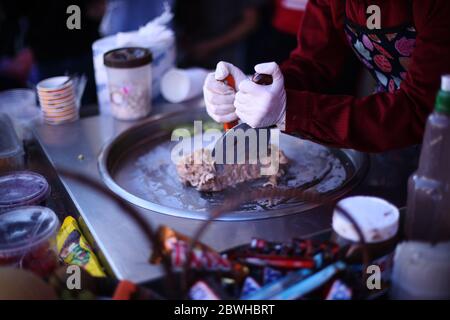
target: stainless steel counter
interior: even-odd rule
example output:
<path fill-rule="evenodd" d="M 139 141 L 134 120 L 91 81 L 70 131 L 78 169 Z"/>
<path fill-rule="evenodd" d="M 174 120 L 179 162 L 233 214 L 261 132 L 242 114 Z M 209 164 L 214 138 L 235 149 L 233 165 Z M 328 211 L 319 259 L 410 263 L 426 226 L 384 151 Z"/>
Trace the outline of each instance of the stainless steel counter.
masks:
<path fill-rule="evenodd" d="M 139 229 L 112 201 L 101 194 L 73 180 L 62 177 L 62 182 L 84 221 L 85 231 L 91 235 L 102 254 L 103 261 L 109 268 L 110 273 L 120 279 L 126 279 L 137 282 L 144 282 L 158 277 L 161 273 L 160 267 L 148 265 L 148 260 L 151 253 L 150 245 Z M 35 129 L 36 137 L 50 161 L 55 168 L 65 168 L 77 173 L 89 176 L 100 182 L 101 180 L 97 167 L 97 158 L 103 145 L 128 128 L 137 123 L 119 121 L 107 116 L 93 116 L 65 126 L 51 126 L 43 125 Z M 260 237 L 276 241 L 281 241 L 324 230 L 330 227 L 331 208 L 318 208 L 309 212 L 278 218 L 241 222 L 231 221 L 218 221 L 213 223 L 202 240 L 218 250 L 224 250 L 247 242 L 253 237 Z M 143 209 L 137 208 L 141 214 L 154 226 L 164 224 L 190 236 L 201 225 L 201 221 L 165 215 Z M 190 109 L 193 103 L 182 105 L 158 104 L 156 111 L 173 111 L 179 109 Z"/>

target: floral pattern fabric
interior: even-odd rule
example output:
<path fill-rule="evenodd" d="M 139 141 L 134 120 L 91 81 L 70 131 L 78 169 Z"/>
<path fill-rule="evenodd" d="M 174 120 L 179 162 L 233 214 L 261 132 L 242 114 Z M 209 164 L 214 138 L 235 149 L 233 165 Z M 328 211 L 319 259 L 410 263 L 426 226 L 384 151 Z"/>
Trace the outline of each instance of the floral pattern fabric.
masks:
<path fill-rule="evenodd" d="M 368 69 L 377 82 L 377 92 L 388 92 L 392 93 L 399 89 L 402 81 L 406 78 L 407 73 L 415 46 L 417 33 L 415 27 L 401 27 L 387 32 L 381 31 L 373 31 L 354 24 L 348 20 L 345 26 L 345 32 L 349 43 L 355 52 L 359 59 Z"/>

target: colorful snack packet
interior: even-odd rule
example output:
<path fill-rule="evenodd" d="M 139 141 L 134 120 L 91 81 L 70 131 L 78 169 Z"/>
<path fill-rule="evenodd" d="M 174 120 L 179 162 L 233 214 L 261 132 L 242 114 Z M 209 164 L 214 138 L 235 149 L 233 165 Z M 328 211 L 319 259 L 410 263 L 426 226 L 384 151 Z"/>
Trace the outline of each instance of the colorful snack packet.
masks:
<path fill-rule="evenodd" d="M 189 261 L 189 268 L 198 271 L 218 271 L 230 274 L 232 274 L 238 278 L 243 278 L 248 272 L 246 267 L 236 262 L 233 262 L 206 245 L 201 243 L 197 243 L 190 252 Z M 163 226 L 158 229 L 157 234 L 158 240 L 161 246 L 161 250 L 162 254 L 170 258 L 172 266 L 175 270 L 181 270 L 185 265 L 188 259 L 189 251 L 190 238 L 177 232 L 166 226 Z M 155 264 L 160 263 L 162 257 L 160 256 L 154 251 L 150 261 Z"/>
<path fill-rule="evenodd" d="M 182 234 L 181 234 L 166 226 L 160 226 L 157 231 L 157 237 L 162 255 L 166 255 L 166 256 L 171 254 L 173 250 L 173 244 L 178 241 L 182 241 L 187 244 L 190 242 L 190 238 Z M 149 261 L 153 264 L 159 264 L 162 258 L 155 249 L 153 251 L 152 256 Z M 214 251 L 213 249 L 201 243 L 199 243 L 195 246 L 206 251 Z"/>
<path fill-rule="evenodd" d="M 77 265 L 83 268 L 91 275 L 95 277 L 104 277 L 106 276 L 97 258 L 81 231 L 76 220 L 72 217 L 68 215 L 65 219 L 57 235 L 57 247 L 59 256 L 66 264 L 73 265 Z"/>

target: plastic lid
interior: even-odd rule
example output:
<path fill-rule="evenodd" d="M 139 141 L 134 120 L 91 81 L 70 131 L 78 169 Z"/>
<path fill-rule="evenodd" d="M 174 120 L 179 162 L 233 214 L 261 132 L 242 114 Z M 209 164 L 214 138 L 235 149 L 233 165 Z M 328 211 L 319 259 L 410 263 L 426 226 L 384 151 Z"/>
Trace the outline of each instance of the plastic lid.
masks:
<path fill-rule="evenodd" d="M 7 114 L 0 113 L 0 160 L 14 157 L 22 155 L 24 153 L 21 144 L 12 124 L 11 120 Z"/>
<path fill-rule="evenodd" d="M 450 114 L 450 75 L 443 75 L 442 78 L 441 85 L 441 89 L 437 95 L 435 111 L 442 113 Z"/>
<path fill-rule="evenodd" d="M 20 254 L 27 251 L 36 246 L 46 241 L 54 235 L 59 224 L 59 220 L 54 212 L 48 208 L 37 206 L 31 206 L 27 207 L 23 207 L 12 210 L 0 215 L 0 256 L 8 256 Z"/>
<path fill-rule="evenodd" d="M 367 243 L 379 243 L 390 239 L 396 235 L 398 231 L 399 221 L 399 211 L 395 206 L 380 198 L 360 196 L 346 198 L 340 201 L 339 205 L 353 217 L 361 229 Z M 332 225 L 335 232 L 340 236 L 350 241 L 359 242 L 359 237 L 351 222 L 346 219 L 339 211 L 334 211 Z"/>
<path fill-rule="evenodd" d="M 444 75 L 443 77 L 442 75 L 441 86 L 441 90 L 443 91 L 450 92 L 450 75 Z"/>
<path fill-rule="evenodd" d="M 0 176 L 0 210 L 10 208 L 27 205 L 38 204 L 45 200 L 50 195 L 50 188 L 48 182 L 42 175 L 28 171 L 18 171 L 20 172 L 11 173 L 6 175 Z"/>
<path fill-rule="evenodd" d="M 145 48 L 135 47 L 130 47 L 126 48 L 121 48 L 108 51 L 104 55 L 104 64 L 109 67 L 116 68 L 134 68 L 143 66 L 151 63 L 153 59 L 150 50 Z"/>

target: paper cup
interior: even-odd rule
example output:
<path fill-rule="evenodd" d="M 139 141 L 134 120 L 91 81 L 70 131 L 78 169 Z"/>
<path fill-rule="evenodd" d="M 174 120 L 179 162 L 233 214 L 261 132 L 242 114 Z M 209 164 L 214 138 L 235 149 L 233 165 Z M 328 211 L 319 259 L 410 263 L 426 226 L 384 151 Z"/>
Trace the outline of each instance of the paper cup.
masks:
<path fill-rule="evenodd" d="M 59 115 L 69 113 L 78 113 L 78 109 L 76 108 L 75 104 L 72 103 L 72 104 L 62 107 L 50 109 L 47 109 L 45 108 L 42 110 L 44 114 L 55 115 Z"/>
<path fill-rule="evenodd" d="M 70 112 L 58 114 L 45 114 L 45 118 L 52 121 L 64 120 L 66 119 L 73 118 L 77 117 L 77 113 L 72 111 Z"/>
<path fill-rule="evenodd" d="M 168 71 L 163 77 L 161 83 L 161 93 L 165 99 L 172 103 L 179 103 L 193 98 L 202 94 L 202 90 L 204 82 L 209 72 L 208 70 L 199 68 L 183 69 L 177 69 L 175 68 Z"/>
<path fill-rule="evenodd" d="M 41 106 L 45 108 L 56 108 L 65 106 L 75 104 L 75 98 L 73 97 L 62 100 L 54 101 L 50 103 L 42 101 L 41 102 Z"/>
<path fill-rule="evenodd" d="M 42 108 L 51 109 L 59 108 L 71 105 L 75 105 L 75 99 L 73 98 L 69 99 L 59 101 L 61 102 L 53 103 L 48 103 L 42 102 L 41 105 Z"/>
<path fill-rule="evenodd" d="M 52 115 L 56 116 L 60 115 L 78 113 L 78 110 L 73 106 L 71 106 L 71 107 L 55 109 L 53 110 L 50 109 L 46 110 L 44 108 L 43 113 L 46 115 Z"/>
<path fill-rule="evenodd" d="M 73 81 L 68 76 L 63 76 L 59 77 L 55 77 L 44 80 L 38 83 L 37 88 L 39 100 L 43 114 L 44 120 L 47 124 L 56 125 L 74 121 L 79 118 L 78 109 L 75 94 Z"/>
<path fill-rule="evenodd" d="M 57 125 L 69 123 L 73 122 L 79 119 L 79 116 L 77 115 L 73 116 L 72 116 L 64 118 L 58 119 L 46 118 L 44 119 L 45 123 L 49 124 L 50 125 Z"/>
<path fill-rule="evenodd" d="M 52 94 L 57 93 L 64 90 L 65 88 L 74 86 L 73 85 L 73 83 L 69 76 L 57 76 L 40 81 L 37 85 L 37 91 L 43 94 L 48 93 Z"/>
<path fill-rule="evenodd" d="M 70 90 L 67 90 L 63 91 L 60 93 L 52 95 L 42 95 L 42 94 L 38 92 L 38 94 L 40 101 L 50 103 L 54 102 L 58 102 L 60 100 L 64 100 L 70 98 L 75 99 L 75 95 L 72 89 L 70 87 Z"/>

